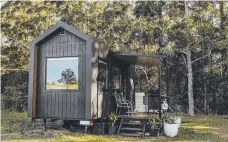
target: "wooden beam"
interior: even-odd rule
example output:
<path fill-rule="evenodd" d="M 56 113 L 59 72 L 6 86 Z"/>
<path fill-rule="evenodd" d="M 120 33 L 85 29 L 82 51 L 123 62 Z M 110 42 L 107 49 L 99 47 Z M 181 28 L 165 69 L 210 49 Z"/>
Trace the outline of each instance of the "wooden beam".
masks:
<path fill-rule="evenodd" d="M 34 65 L 33 80 L 33 96 L 32 111 L 32 117 L 36 117 L 36 105 L 37 91 L 37 65 L 38 53 L 38 49 L 39 48 L 35 47 L 34 52 Z"/>

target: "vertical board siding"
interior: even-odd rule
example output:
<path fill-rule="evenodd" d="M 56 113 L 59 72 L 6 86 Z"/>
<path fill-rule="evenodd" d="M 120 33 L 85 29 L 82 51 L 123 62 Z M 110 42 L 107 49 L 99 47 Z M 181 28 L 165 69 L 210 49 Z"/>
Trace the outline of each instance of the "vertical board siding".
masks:
<path fill-rule="evenodd" d="M 55 118 L 55 106 L 56 102 L 55 95 L 55 91 L 52 91 L 51 96 L 51 106 L 50 104 L 51 108 L 51 116 L 54 116 Z"/>
<path fill-rule="evenodd" d="M 67 111 L 66 117 L 69 118 L 70 118 L 70 103 L 71 102 L 70 98 L 71 100 L 70 96 L 70 92 L 66 92 L 66 113 Z"/>
<path fill-rule="evenodd" d="M 81 118 L 80 116 L 83 116 L 84 117 L 85 108 L 84 103 L 85 105 L 85 96 L 86 82 L 82 80 L 84 79 L 82 77 L 86 76 L 85 75 L 85 64 L 81 64 L 81 66 L 79 67 L 81 67 L 80 71 L 81 76 L 78 77 L 81 79 L 78 79 L 82 81 L 78 83 L 80 83 L 81 84 L 80 89 L 79 87 L 81 93 L 79 94 L 78 95 L 78 117 Z M 85 43 L 81 43 L 80 45 L 79 43 L 79 48 L 80 52 L 84 53 L 85 51 Z M 82 54 L 81 58 L 80 59 L 81 61 L 79 62 L 85 63 L 85 54 Z"/>
<path fill-rule="evenodd" d="M 75 99 L 75 94 L 73 91 L 70 95 L 70 106 L 71 104 L 70 109 L 70 118 L 74 118 L 74 111 L 73 111 L 75 108 L 74 104 L 75 100 L 74 97 Z"/>
<path fill-rule="evenodd" d="M 39 66 L 40 73 L 37 73 L 41 76 L 40 77 L 39 83 L 41 88 L 44 88 L 45 86 L 44 81 L 45 83 L 45 75 L 44 77 L 45 71 L 42 67 L 46 62 L 45 57 L 45 56 L 47 49 L 44 47 L 42 47 L 41 52 L 42 53 L 41 58 L 39 61 L 41 61 L 41 66 Z M 44 96 L 43 95 L 44 92 L 43 91 L 45 90 L 39 89 L 41 93 L 41 95 L 39 95 L 40 99 L 39 97 L 40 101 L 41 101 L 40 104 L 41 106 L 39 108 L 41 118 L 42 116 L 43 118 L 43 112 L 40 110 L 44 110 L 43 109 L 44 102 L 42 101 L 41 100 Z"/>
<path fill-rule="evenodd" d="M 83 76 L 85 76 L 85 57 L 86 59 L 85 52 L 85 41 L 74 35 L 66 31 L 65 30 L 65 35 L 60 35 L 60 31 L 39 45 L 38 68 L 38 89 L 37 93 L 38 97 L 37 104 L 38 109 L 37 110 L 37 117 L 42 118 L 76 119 L 85 118 L 85 90 L 86 84 L 83 80 Z M 79 85 L 78 91 L 69 90 L 63 91 L 65 90 L 46 90 L 45 80 L 46 76 L 46 62 L 47 58 L 69 57 L 73 57 L 78 55 L 79 59 L 78 75 Z"/>
<path fill-rule="evenodd" d="M 67 118 L 67 93 L 65 92 L 64 91 L 62 95 L 63 103 L 63 117 Z"/>
<path fill-rule="evenodd" d="M 55 93 L 55 108 L 54 106 L 55 115 L 53 116 L 58 117 L 59 115 L 58 105 L 59 101 L 59 95 L 58 94 L 60 93 Z"/>
<path fill-rule="evenodd" d="M 37 95 L 37 108 L 36 112 L 37 116 L 42 116 L 41 111 L 41 106 L 42 108 L 41 102 L 42 104 L 41 99 L 42 96 L 41 95 Z M 38 72 L 37 77 L 40 78 L 41 78 L 42 75 L 38 73 L 42 71 L 40 70 L 42 69 L 40 64 L 38 64 L 37 68 L 38 66 Z M 41 82 L 43 81 L 38 79 L 37 86 L 39 88 L 40 88 L 43 82 Z M 38 50 L 38 54 L 42 54 L 42 51 L 43 47 L 40 47 L 40 50 Z M 37 89 L 37 94 L 42 94 L 41 90 L 42 91 L 43 90 Z M 39 61 L 43 58 L 41 56 L 38 56 L 38 61 Z"/>
<path fill-rule="evenodd" d="M 43 100 L 40 100 L 44 102 L 43 109 L 42 108 L 43 113 L 43 117 L 47 117 L 48 111 L 47 109 L 48 107 L 47 103 L 48 105 L 48 98 L 47 100 L 48 95 L 47 94 L 43 94 L 43 98 L 42 96 Z M 41 95 L 42 95 L 42 94 L 41 93 Z"/>
<path fill-rule="evenodd" d="M 58 108 L 59 113 L 58 117 L 61 117 L 59 118 L 63 117 L 63 92 L 59 92 L 59 105 L 58 103 L 59 110 Z"/>
<path fill-rule="evenodd" d="M 79 45 L 76 43 L 79 43 L 79 39 L 77 38 L 76 37 L 74 44 L 74 48 L 72 50 L 73 56 L 75 53 L 79 53 Z M 81 53 L 81 52 L 80 51 L 80 53 Z"/>
<path fill-rule="evenodd" d="M 74 107 L 73 111 L 74 109 L 74 116 L 72 117 L 77 118 L 78 118 L 78 100 L 79 96 L 78 98 L 79 93 L 77 92 L 76 91 L 74 96 L 75 96 Z"/>
<path fill-rule="evenodd" d="M 44 95 L 47 95 L 48 102 L 47 100 L 48 103 L 47 106 L 48 104 L 47 111 L 48 109 L 47 113 L 48 113 L 47 117 L 52 117 L 51 113 L 52 111 L 51 104 L 52 106 L 52 92 L 50 91 L 46 94 Z"/>

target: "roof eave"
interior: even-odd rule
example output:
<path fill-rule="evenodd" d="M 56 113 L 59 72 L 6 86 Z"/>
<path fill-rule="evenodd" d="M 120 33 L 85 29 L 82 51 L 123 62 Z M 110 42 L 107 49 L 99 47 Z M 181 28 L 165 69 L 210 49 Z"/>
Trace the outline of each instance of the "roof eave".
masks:
<path fill-rule="evenodd" d="M 41 41 L 51 34 L 57 30 L 57 29 L 62 28 L 75 35 L 86 41 L 90 39 L 92 39 L 92 37 L 88 35 L 81 32 L 72 26 L 67 24 L 68 23 L 62 22 L 64 21 L 60 21 L 53 26 L 46 30 L 44 33 L 40 35 L 35 39 L 31 42 L 31 46 L 32 44 L 33 46 Z"/>

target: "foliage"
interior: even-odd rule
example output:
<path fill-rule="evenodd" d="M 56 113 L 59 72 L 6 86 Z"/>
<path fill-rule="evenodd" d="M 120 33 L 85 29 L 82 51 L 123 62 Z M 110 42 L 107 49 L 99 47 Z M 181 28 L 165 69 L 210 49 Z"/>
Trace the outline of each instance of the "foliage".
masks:
<path fill-rule="evenodd" d="M 160 127 L 156 124 L 159 123 L 160 125 L 161 120 L 159 119 L 157 115 L 154 114 L 150 116 L 148 121 L 149 123 L 149 128 L 154 129 L 156 129 Z"/>
<path fill-rule="evenodd" d="M 8 1 L 1 8 L 1 28 L 2 50 L 1 60 L 2 70 L 2 90 L 4 96 L 12 96 L 12 98 L 21 94 L 27 95 L 26 87 L 28 84 L 28 74 L 21 76 L 21 80 L 11 77 L 3 77 L 4 73 L 10 75 L 12 70 L 29 70 L 29 42 L 47 29 L 61 19 L 81 31 L 106 44 L 106 46 L 118 51 L 139 53 L 146 54 L 164 54 L 169 70 L 169 72 L 165 72 L 166 68 L 162 67 L 162 81 L 161 86 L 163 95 L 167 94 L 165 86 L 169 86 L 168 94 L 170 97 L 170 106 L 181 112 L 187 113 L 188 107 L 188 82 L 187 77 L 188 71 L 186 67 L 186 52 L 191 53 L 191 62 L 187 61 L 192 65 L 193 85 L 193 96 L 196 113 L 215 114 L 227 114 L 228 104 L 228 68 L 227 64 L 228 60 L 227 52 L 228 48 L 227 44 L 228 26 L 227 17 L 228 3 L 224 1 L 190 1 L 188 7 L 188 14 L 186 14 L 184 1 L 93 1 L 89 2 L 83 1 L 72 1 L 68 2 L 62 1 L 53 2 L 45 1 Z M 141 85 L 142 91 L 147 92 L 152 83 L 154 88 L 158 88 L 158 76 L 154 67 L 138 67 L 136 72 L 138 85 L 142 82 Z M 7 88 L 11 91 L 6 92 Z"/>
<path fill-rule="evenodd" d="M 58 80 L 59 83 L 63 83 L 67 85 L 67 89 L 68 87 L 68 85 L 73 82 L 76 82 L 77 80 L 73 70 L 69 68 L 70 69 L 66 69 L 66 70 L 62 72 L 61 77 L 62 78 Z"/>
<path fill-rule="evenodd" d="M 14 133 L 23 131 L 23 130 L 31 128 L 31 122 L 29 118 L 28 117 L 26 112 L 19 112 L 21 113 L 14 111 L 6 110 L 2 110 L 1 113 L 1 132 L 2 134 L 9 133 Z"/>
<path fill-rule="evenodd" d="M 22 111 L 26 109 L 27 108 L 26 103 L 27 105 L 27 98 L 26 98 L 28 90 L 28 71 L 22 71 L 18 70 L 20 71 L 10 71 L 1 75 L 1 90 L 2 98 L 1 96 L 2 108 L 14 109 L 12 110 Z"/>
<path fill-rule="evenodd" d="M 181 113 L 179 112 L 174 113 L 176 114 L 176 117 L 180 117 L 181 115 Z"/>
<path fill-rule="evenodd" d="M 46 29 L 58 21 L 55 11 L 56 5 L 55 3 L 35 2 L 28 1 L 24 2 L 14 1 L 7 1 L 1 8 L 1 54 L 1 70 L 2 72 L 1 77 L 2 85 L 1 87 L 3 96 L 8 96 L 6 101 L 2 100 L 4 107 L 12 109 L 12 104 L 16 104 L 17 98 L 21 96 L 27 96 L 28 88 L 28 79 L 29 43 L 33 39 L 41 33 Z M 23 107 L 27 109 L 26 102 Z M 22 108 L 18 109 L 21 110 Z"/>
<path fill-rule="evenodd" d="M 173 116 L 167 116 L 163 118 L 165 123 L 172 124 L 177 124 L 176 121 L 178 118 Z"/>
<path fill-rule="evenodd" d="M 109 115 L 109 120 L 111 124 L 111 126 L 113 126 L 117 123 L 116 122 L 118 119 L 117 115 L 113 112 Z"/>
<path fill-rule="evenodd" d="M 56 16 L 56 3 L 47 2 L 41 1 L 43 2 L 30 2 L 32 1 L 21 2 L 17 1 L 17 2 L 10 1 L 5 3 L 1 8 L 1 35 L 3 39 L 2 42 L 2 56 L 5 58 L 2 58 L 2 67 L 5 69 L 28 69 L 29 47 L 29 43 L 32 40 L 46 29 L 52 25 L 58 20 Z"/>

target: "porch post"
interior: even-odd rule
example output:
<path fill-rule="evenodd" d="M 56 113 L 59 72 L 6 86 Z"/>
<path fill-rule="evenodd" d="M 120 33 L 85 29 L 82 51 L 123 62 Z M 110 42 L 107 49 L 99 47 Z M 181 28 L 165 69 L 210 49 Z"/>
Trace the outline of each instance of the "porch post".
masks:
<path fill-rule="evenodd" d="M 167 98 L 167 102 L 169 105 L 169 97 L 168 99 L 169 93 L 169 67 L 165 67 L 167 68 L 167 89 L 166 87 L 167 91 L 166 98 Z M 168 109 L 169 111 L 169 108 Z"/>
<path fill-rule="evenodd" d="M 160 58 L 159 56 L 158 65 L 158 76 L 159 90 L 159 117 L 161 120 L 161 67 Z"/>

